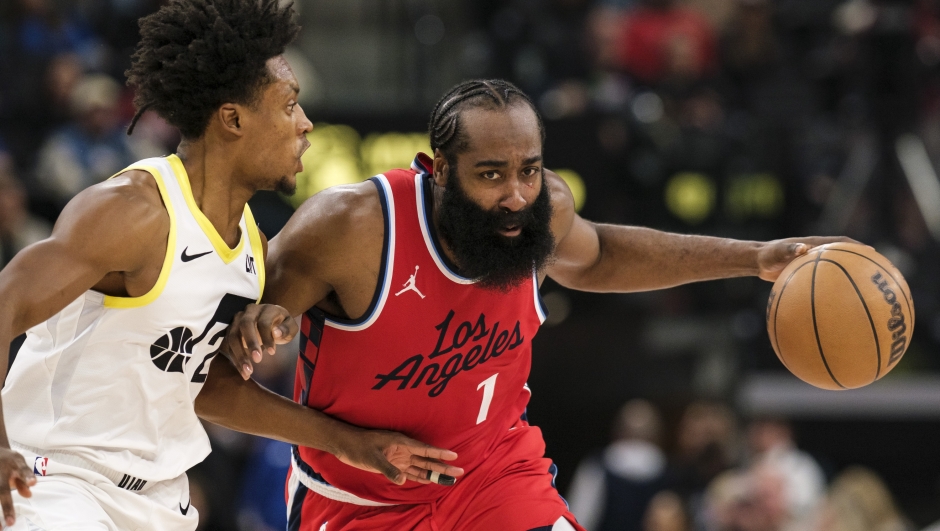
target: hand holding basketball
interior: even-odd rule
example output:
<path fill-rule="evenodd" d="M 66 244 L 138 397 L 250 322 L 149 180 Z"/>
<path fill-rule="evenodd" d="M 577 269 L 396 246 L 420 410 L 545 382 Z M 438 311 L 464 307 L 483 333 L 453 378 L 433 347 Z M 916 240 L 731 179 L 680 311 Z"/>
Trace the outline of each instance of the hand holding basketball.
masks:
<path fill-rule="evenodd" d="M 843 237 L 806 237 L 804 238 L 790 238 L 767 242 L 758 254 L 759 277 L 764 280 L 772 282 L 776 280 L 785 267 L 796 258 L 805 254 L 809 249 L 827 244 L 840 242 L 859 244 L 854 240 Z"/>
<path fill-rule="evenodd" d="M 903 277 L 889 261 L 870 247 L 853 243 L 835 243 L 813 248 L 792 262 L 779 274 L 769 298 L 766 316 L 768 331 L 772 345 L 780 361 L 797 377 L 817 387 L 836 390 L 858 388 L 878 380 L 894 368 L 907 349 L 914 326 L 914 307 L 909 288 Z"/>

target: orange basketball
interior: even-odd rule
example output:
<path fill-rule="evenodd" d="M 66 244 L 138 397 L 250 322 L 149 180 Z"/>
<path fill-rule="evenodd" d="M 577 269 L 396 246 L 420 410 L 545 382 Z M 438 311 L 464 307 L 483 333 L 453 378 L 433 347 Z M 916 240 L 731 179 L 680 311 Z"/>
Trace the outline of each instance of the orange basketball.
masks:
<path fill-rule="evenodd" d="M 766 317 L 770 340 L 779 359 L 789 371 L 804 381 L 820 388 L 838 390 L 858 388 L 880 379 L 896 365 L 906 350 L 914 329 L 914 307 L 909 288 L 904 278 L 888 260 L 871 248 L 859 244 L 837 243 L 815 247 L 788 265 L 775 282 L 769 298 Z"/>

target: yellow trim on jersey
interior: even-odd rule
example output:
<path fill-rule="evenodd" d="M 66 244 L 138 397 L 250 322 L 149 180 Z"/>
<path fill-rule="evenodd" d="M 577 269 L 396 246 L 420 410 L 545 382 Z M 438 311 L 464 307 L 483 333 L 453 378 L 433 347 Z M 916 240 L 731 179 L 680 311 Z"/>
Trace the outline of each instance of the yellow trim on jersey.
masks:
<path fill-rule="evenodd" d="M 259 282 L 259 295 L 258 302 L 259 304 L 265 288 L 266 275 L 264 263 L 265 257 L 258 226 L 248 205 L 246 204 L 244 210 L 244 216 L 247 229 L 248 237 L 256 265 L 256 269 Z"/>
<path fill-rule="evenodd" d="M 235 248 L 229 248 L 216 229 L 199 208 L 195 201 L 191 188 L 188 176 L 184 166 L 178 156 L 174 154 L 167 157 L 167 160 L 173 169 L 188 207 L 194 218 L 210 241 L 219 257 L 228 265 L 240 255 L 243 248 L 245 238 L 241 237 Z"/>
<path fill-rule="evenodd" d="M 104 296 L 104 306 L 110 308 L 135 308 L 144 306 L 156 300 L 164 289 L 167 283 L 174 260 L 177 234 L 177 221 L 170 197 L 166 189 L 162 175 L 156 167 L 144 165 L 132 165 L 120 173 L 132 170 L 141 170 L 150 173 L 156 182 L 163 202 L 169 216 L 170 222 L 166 253 L 161 271 L 155 285 L 144 295 L 137 297 L 126 297 Z"/>

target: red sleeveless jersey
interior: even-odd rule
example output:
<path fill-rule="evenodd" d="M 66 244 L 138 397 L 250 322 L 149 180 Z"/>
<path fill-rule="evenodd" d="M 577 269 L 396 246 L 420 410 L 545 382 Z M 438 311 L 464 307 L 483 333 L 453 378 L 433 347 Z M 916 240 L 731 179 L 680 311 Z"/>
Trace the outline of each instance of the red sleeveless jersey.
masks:
<path fill-rule="evenodd" d="M 530 393 L 526 384 L 531 364 L 531 342 L 546 314 L 539 295 L 536 274 L 508 293 L 480 288 L 472 280 L 461 277 L 447 261 L 437 243 L 431 218 L 430 158 L 419 153 L 411 170 L 395 170 L 372 178 L 384 209 L 385 233 L 381 269 L 371 307 L 361 319 L 353 321 L 332 317 L 315 308 L 303 314 L 301 330 L 301 348 L 295 384 L 295 401 L 361 427 L 394 430 L 432 445 L 455 451 L 460 457 L 452 463 L 470 472 L 491 454 L 497 445 L 524 414 Z M 384 503 L 417 503 L 433 501 L 443 495 L 447 487 L 409 482 L 403 487 L 394 485 L 383 476 L 344 465 L 331 455 L 311 448 L 294 448 L 294 466 L 315 480 L 367 500 Z"/>

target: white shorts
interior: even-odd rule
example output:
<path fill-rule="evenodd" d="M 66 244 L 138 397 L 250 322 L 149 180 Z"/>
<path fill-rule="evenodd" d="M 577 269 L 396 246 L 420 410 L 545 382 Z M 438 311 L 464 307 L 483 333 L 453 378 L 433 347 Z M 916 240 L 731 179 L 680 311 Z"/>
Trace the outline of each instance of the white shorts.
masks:
<path fill-rule="evenodd" d="M 17 521 L 10 531 L 194 531 L 198 523 L 198 512 L 190 503 L 188 478 L 185 474 L 173 479 L 150 484 L 136 492 L 118 486 L 104 475 L 82 468 L 49 461 L 44 475 L 37 475 L 37 484 L 31 488 L 32 497 L 23 499 L 14 489 L 12 494 Z M 36 456 L 26 455 L 27 463 L 32 464 Z"/>

